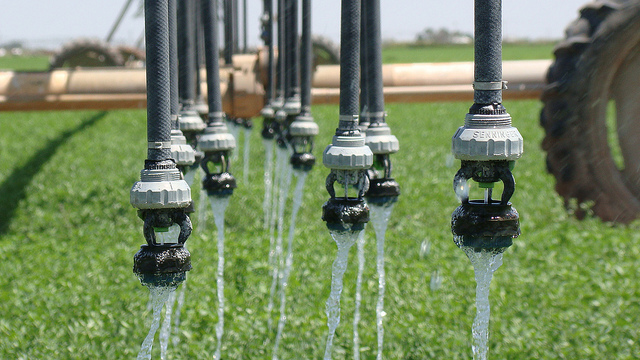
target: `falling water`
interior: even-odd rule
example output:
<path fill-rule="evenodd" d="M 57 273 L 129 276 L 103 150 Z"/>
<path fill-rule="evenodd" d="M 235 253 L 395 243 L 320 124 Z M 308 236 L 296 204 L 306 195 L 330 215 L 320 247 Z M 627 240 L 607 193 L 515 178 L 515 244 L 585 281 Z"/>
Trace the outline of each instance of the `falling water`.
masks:
<path fill-rule="evenodd" d="M 382 360 L 382 355 L 384 336 L 384 328 L 383 324 L 386 313 L 384 310 L 384 300 L 386 285 L 386 280 L 384 262 L 384 251 L 385 235 L 391 213 L 393 209 L 393 203 L 388 203 L 383 205 L 370 204 L 371 222 L 376 234 L 377 242 L 377 269 L 379 281 L 378 290 L 378 299 L 376 307 L 376 314 L 377 334 L 378 346 L 377 359 Z"/>
<path fill-rule="evenodd" d="M 502 264 L 503 253 L 494 251 L 484 251 L 476 252 L 472 247 L 461 247 L 466 254 L 474 267 L 475 277 L 477 283 L 476 292 L 476 306 L 477 312 L 472 327 L 473 343 L 472 347 L 474 360 L 487 360 L 489 327 L 490 312 L 489 295 L 490 285 L 493 274 Z"/>
<path fill-rule="evenodd" d="M 161 313 L 164 305 L 174 291 L 175 293 L 176 286 L 156 286 L 150 285 L 148 286 L 150 293 L 151 301 L 153 313 L 153 317 L 149 332 L 148 333 L 141 346 L 140 352 L 138 353 L 137 360 L 151 360 L 151 352 L 153 345 L 155 335 L 160 325 Z"/>
<path fill-rule="evenodd" d="M 280 316 L 278 324 L 276 337 L 274 345 L 273 356 L 274 360 L 278 359 L 277 355 L 279 346 L 286 320 L 286 289 L 288 285 L 288 280 L 291 272 L 293 261 L 293 242 L 295 231 L 297 215 L 302 203 L 304 186 L 307 175 L 307 172 L 301 171 L 296 171 L 297 182 L 294 190 L 292 204 L 292 211 L 288 237 L 288 242 L 285 266 L 280 278 Z"/>
<path fill-rule="evenodd" d="M 263 139 L 263 143 L 265 148 L 264 178 L 264 190 L 263 211 L 264 223 L 263 221 L 264 230 L 268 228 L 270 223 L 271 205 L 273 182 L 273 150 L 275 141 L 271 139 Z"/>
<path fill-rule="evenodd" d="M 159 339 L 161 352 L 161 360 L 166 360 L 167 349 L 171 332 L 171 320 L 173 309 L 176 299 L 176 292 L 171 292 L 165 306 L 165 315 L 160 331 Z"/>
<path fill-rule="evenodd" d="M 244 183 L 248 182 L 249 175 L 250 153 L 250 146 L 251 128 L 246 128 L 245 126 L 244 131 L 244 139 L 243 168 L 243 179 Z"/>
<path fill-rule="evenodd" d="M 176 297 L 177 298 L 176 303 L 177 301 L 175 312 L 173 328 L 174 328 L 173 333 L 176 335 L 172 338 L 172 342 L 174 346 L 178 344 L 180 340 L 179 333 L 178 331 L 180 326 L 180 320 L 181 310 L 184 304 L 187 281 L 185 279 Z"/>
<path fill-rule="evenodd" d="M 343 287 L 343 277 L 348 264 L 348 253 L 350 249 L 356 241 L 360 232 L 347 230 L 345 231 L 331 230 L 330 232 L 338 247 L 337 255 L 332 267 L 332 275 L 330 295 L 326 303 L 326 308 L 328 331 L 327 340 L 324 357 L 325 360 L 330 360 L 332 351 L 333 341 L 337 327 L 340 321 L 340 299 Z"/>
<path fill-rule="evenodd" d="M 217 342 L 216 350 L 214 355 L 214 359 L 219 360 L 221 355 L 221 342 L 224 330 L 224 264 L 225 260 L 224 255 L 224 214 L 229 202 L 229 196 L 220 197 L 216 196 L 211 196 L 210 198 L 215 224 L 218 231 L 217 241 L 218 253 L 218 262 L 216 283 L 217 287 L 218 305 L 217 316 L 218 314 L 218 322 L 215 327 Z"/>
<path fill-rule="evenodd" d="M 355 297 L 355 304 L 353 324 L 354 333 L 353 337 L 354 343 L 354 360 L 360 360 L 360 341 L 358 328 L 360 320 L 360 308 L 362 297 L 361 293 L 362 291 L 362 284 L 365 261 L 365 254 L 364 249 L 365 241 L 365 232 L 363 229 L 358 237 L 357 242 L 357 247 L 358 269 Z"/>
<path fill-rule="evenodd" d="M 228 128 L 231 134 L 233 135 L 234 139 L 239 140 L 240 130 L 241 126 L 237 124 L 233 121 L 229 121 L 231 122 L 228 122 Z M 231 156 L 231 161 L 235 163 L 238 159 L 239 155 L 239 148 L 238 151 L 234 151 Z M 239 142 L 236 143 L 239 144 Z"/>
<path fill-rule="evenodd" d="M 274 242 L 273 251 L 270 251 L 270 262 L 272 265 L 272 281 L 270 291 L 270 295 L 267 309 L 269 317 L 268 320 L 268 329 L 272 328 L 271 314 L 274 306 L 275 299 L 275 295 L 277 288 L 278 280 L 281 275 L 281 270 L 284 266 L 283 252 L 282 249 L 284 225 L 284 214 L 286 202 L 288 196 L 292 175 L 292 167 L 288 164 L 289 152 L 287 148 L 278 146 L 276 156 L 276 173 L 280 174 L 280 178 L 277 183 L 278 191 L 278 196 L 277 207 L 277 235 Z"/>

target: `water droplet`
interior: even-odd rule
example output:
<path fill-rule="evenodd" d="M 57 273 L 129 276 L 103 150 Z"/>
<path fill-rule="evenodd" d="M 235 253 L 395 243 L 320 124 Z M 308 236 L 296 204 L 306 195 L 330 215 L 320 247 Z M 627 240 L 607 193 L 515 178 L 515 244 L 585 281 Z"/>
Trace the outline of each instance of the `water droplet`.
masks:
<path fill-rule="evenodd" d="M 419 258 L 422 260 L 426 258 L 430 253 L 431 245 L 430 241 L 427 239 L 425 239 L 421 244 L 419 254 Z"/>
<path fill-rule="evenodd" d="M 442 284 L 442 279 L 440 275 L 438 270 L 434 270 L 431 276 L 430 283 L 430 288 L 432 291 L 436 291 L 440 289 Z"/>
<path fill-rule="evenodd" d="M 459 201 L 463 202 L 469 199 L 469 187 L 468 183 L 466 179 L 456 179 L 454 185 L 454 189 L 456 196 L 457 197 Z"/>

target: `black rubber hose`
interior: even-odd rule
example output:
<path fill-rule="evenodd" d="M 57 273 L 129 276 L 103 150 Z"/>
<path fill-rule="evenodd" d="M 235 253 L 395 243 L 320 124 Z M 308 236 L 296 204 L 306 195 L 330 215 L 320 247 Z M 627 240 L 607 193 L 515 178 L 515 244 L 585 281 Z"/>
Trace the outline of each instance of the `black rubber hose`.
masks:
<path fill-rule="evenodd" d="M 300 93 L 299 82 L 299 63 L 298 28 L 298 0 L 285 0 L 285 43 L 284 50 L 286 74 L 285 93 L 285 98 L 290 98 Z"/>
<path fill-rule="evenodd" d="M 366 22 L 366 34 L 362 35 L 367 39 L 364 52 L 366 57 L 366 64 L 367 68 L 362 75 L 367 77 L 366 84 L 367 88 L 366 93 L 370 125 L 378 123 L 384 122 L 384 98 L 383 91 L 381 42 L 380 15 L 380 0 L 368 0 L 366 7 L 363 8 L 363 22 Z"/>
<path fill-rule="evenodd" d="M 277 89 L 278 97 L 284 97 L 285 81 L 285 60 L 284 62 L 285 54 L 285 40 L 284 42 L 285 34 L 285 21 L 284 0 L 278 0 L 278 48 Z"/>
<path fill-rule="evenodd" d="M 267 87 L 265 96 L 267 100 L 271 100 L 275 98 L 275 69 L 274 46 L 273 19 L 273 0 L 264 0 L 264 11 L 266 15 L 266 28 L 262 30 L 266 33 L 264 38 L 265 40 L 265 45 L 268 50 L 268 58 Z"/>
<path fill-rule="evenodd" d="M 475 43 L 474 47 L 475 53 L 475 82 L 502 82 L 502 8 L 501 6 L 502 0 L 475 0 Z M 487 104 L 502 103 L 502 90 L 474 90 L 474 102 L 477 104 Z"/>
<path fill-rule="evenodd" d="M 170 77 L 170 111 L 174 121 L 172 121 L 172 129 L 176 130 L 179 129 L 177 118 L 179 111 L 179 99 L 178 90 L 179 86 L 178 75 L 177 32 L 177 0 L 168 0 L 169 10 L 169 21 L 168 25 L 169 33 Z"/>
<path fill-rule="evenodd" d="M 201 8 L 202 20 L 204 31 L 205 53 L 205 58 L 207 77 L 207 94 L 209 110 L 209 124 L 218 123 L 223 123 L 223 112 L 220 86 L 218 40 L 218 27 L 216 22 L 218 9 L 216 0 L 201 0 Z"/>
<path fill-rule="evenodd" d="M 368 124 L 369 122 L 367 113 L 369 108 L 368 103 L 368 94 L 367 96 L 368 89 L 366 71 L 368 68 L 365 50 L 367 47 L 367 37 L 366 24 L 367 20 L 365 16 L 362 16 L 361 21 L 361 32 L 360 47 L 361 45 L 360 54 L 361 77 L 360 107 L 360 115 L 361 113 L 360 122 L 361 124 L 365 123 Z M 369 0 L 361 0 L 361 10 L 363 14 L 366 10 L 366 6 Z"/>
<path fill-rule="evenodd" d="M 179 85 L 180 101 L 184 104 L 192 104 L 195 98 L 195 25 L 194 21 L 195 15 L 195 5 L 194 0 L 182 0 L 178 9 L 178 38 L 179 74 Z"/>
<path fill-rule="evenodd" d="M 155 161 L 167 160 L 171 158 L 171 149 L 164 144 L 170 144 L 171 120 L 170 106 L 169 51 L 168 6 L 168 0 L 145 0 L 146 71 L 147 101 L 147 138 L 149 143 L 163 143 L 160 148 L 148 148 L 148 160 Z"/>
<path fill-rule="evenodd" d="M 312 23 L 311 10 L 311 0 L 302 0 L 302 29 L 301 40 L 300 63 L 300 75 L 301 103 L 302 111 L 308 113 L 310 112 L 311 99 L 312 68 L 312 55 L 313 51 L 312 47 L 311 30 Z"/>
<path fill-rule="evenodd" d="M 234 51 L 235 40 L 234 39 L 234 12 L 233 10 L 234 6 L 231 0 L 224 0 L 224 37 L 225 41 L 224 48 L 224 54 L 225 64 L 229 65 L 232 64 L 232 58 Z"/>
<path fill-rule="evenodd" d="M 202 67 L 204 54 L 203 28 L 201 18 L 201 16 L 196 16 L 195 27 L 195 77 L 196 81 L 195 94 L 195 99 L 201 99 L 201 84 L 202 80 L 200 71 Z M 199 14 L 202 12 L 199 0 L 196 4 L 196 13 Z"/>
<path fill-rule="evenodd" d="M 358 125 L 355 119 L 347 118 L 359 113 L 360 71 L 360 18 L 361 14 L 360 0 L 343 0 L 341 7 L 341 49 L 340 72 L 340 113 L 341 117 L 339 126 L 339 130 L 348 131 L 356 130 Z"/>

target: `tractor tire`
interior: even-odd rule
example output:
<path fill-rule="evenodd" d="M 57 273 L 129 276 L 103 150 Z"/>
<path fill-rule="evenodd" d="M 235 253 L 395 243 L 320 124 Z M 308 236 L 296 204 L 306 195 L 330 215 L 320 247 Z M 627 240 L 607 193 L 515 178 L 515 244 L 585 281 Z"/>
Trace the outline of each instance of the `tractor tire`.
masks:
<path fill-rule="evenodd" d="M 556 190 L 565 200 L 565 206 L 581 220 L 590 212 L 605 221 L 628 223 L 640 216 L 640 91 L 640 0 L 596 0 L 585 5 L 580 11 L 580 17 L 566 28 L 566 39 L 557 45 L 554 50 L 555 60 L 547 72 L 547 86 L 542 95 L 543 107 L 540 118 L 540 122 L 546 133 L 541 147 L 547 152 L 547 170 L 556 177 Z M 615 131 L 611 123 L 611 110 L 608 127 L 607 108 L 615 109 Z"/>
<path fill-rule="evenodd" d="M 118 50 L 107 43 L 97 39 L 78 39 L 70 42 L 64 45 L 60 51 L 51 58 L 50 63 L 50 69 L 83 67 L 100 67 L 123 66 L 125 62 L 123 57 Z"/>
<path fill-rule="evenodd" d="M 313 57 L 312 62 L 314 68 L 319 65 L 334 65 L 340 63 L 340 48 L 331 40 L 325 37 L 317 35 L 312 35 L 312 41 Z"/>
<path fill-rule="evenodd" d="M 123 58 L 124 66 L 128 67 L 137 68 L 141 68 L 145 67 L 146 55 L 145 50 L 136 47 L 130 46 L 119 46 L 117 49 L 120 53 Z"/>

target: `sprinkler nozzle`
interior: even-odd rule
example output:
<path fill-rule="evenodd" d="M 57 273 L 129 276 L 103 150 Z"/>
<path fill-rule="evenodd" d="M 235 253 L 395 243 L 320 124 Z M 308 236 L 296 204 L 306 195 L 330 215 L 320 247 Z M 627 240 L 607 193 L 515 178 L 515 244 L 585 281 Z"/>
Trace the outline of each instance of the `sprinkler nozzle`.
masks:
<path fill-rule="evenodd" d="M 208 196 L 217 196 L 221 197 L 228 196 L 232 195 L 235 188 L 237 188 L 236 179 L 230 173 L 226 172 L 220 173 L 210 173 L 206 174 L 202 181 L 202 188 L 207 191 Z"/>
<path fill-rule="evenodd" d="M 209 107 L 208 106 L 202 97 L 198 97 L 200 98 L 197 98 L 193 105 L 191 109 L 197 112 L 197 113 L 201 118 L 202 120 L 206 119 L 209 111 Z"/>
<path fill-rule="evenodd" d="M 396 202 L 400 193 L 400 187 L 398 183 L 392 178 L 374 178 L 370 180 L 370 184 L 369 189 L 366 193 L 365 196 L 368 202 L 374 204 L 383 205 L 392 203 Z"/>
<path fill-rule="evenodd" d="M 188 167 L 194 164 L 196 160 L 195 155 L 196 157 L 195 151 L 191 145 L 187 144 L 187 139 L 180 130 L 171 130 L 171 149 L 172 157 L 175 161 L 178 168 L 184 167 L 182 168 Z"/>
<path fill-rule="evenodd" d="M 157 286 L 176 286 L 183 282 L 186 278 L 186 272 L 192 269 L 189 251 L 181 245 L 177 246 L 156 246 L 142 245 L 140 249 L 134 256 L 134 264 L 133 271 L 139 278 L 142 284 L 146 286 L 152 285 Z"/>
<path fill-rule="evenodd" d="M 312 154 L 315 136 L 319 134 L 319 127 L 314 121 L 313 117 L 307 111 L 298 115 L 293 122 L 289 125 L 288 136 L 289 142 L 293 149 L 293 153 L 290 159 L 290 162 L 294 169 L 306 171 L 310 171 L 314 164 L 316 159 Z"/>
<path fill-rule="evenodd" d="M 332 197 L 322 206 L 322 220 L 326 222 L 327 227 L 331 230 L 335 230 L 344 231 L 348 230 L 353 231 L 359 231 L 363 230 L 365 225 L 369 220 L 369 208 L 365 201 L 361 198 L 338 198 Z"/>
<path fill-rule="evenodd" d="M 455 157 L 460 160 L 481 161 L 503 160 L 512 161 L 519 159 L 523 152 L 523 139 L 517 128 L 511 126 L 511 117 L 499 103 L 482 107 L 475 105 L 469 110 L 476 113 L 467 113 L 465 120 L 465 125 L 460 127 L 452 138 L 452 150 Z"/>
<path fill-rule="evenodd" d="M 458 247 L 470 247 L 477 251 L 495 251 L 502 252 L 508 247 L 512 245 L 512 240 L 520 235 L 519 215 L 515 208 L 511 207 L 511 203 L 503 204 L 501 202 L 495 201 L 488 203 L 478 200 L 472 200 L 459 206 L 452 215 L 452 231 L 454 235 L 454 241 Z"/>
<path fill-rule="evenodd" d="M 206 127 L 206 125 L 203 121 L 201 117 L 196 110 L 194 110 L 193 106 L 188 106 L 180 112 L 178 120 L 179 129 L 182 131 L 188 142 L 194 146 L 196 139 L 197 135 L 201 133 Z"/>

